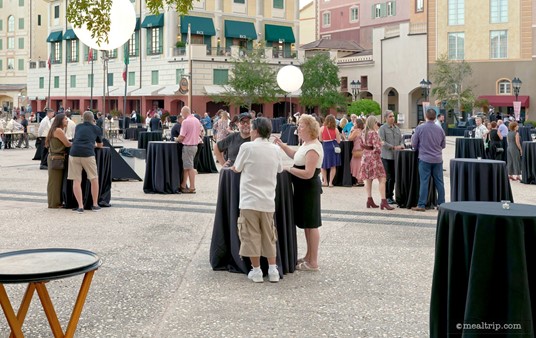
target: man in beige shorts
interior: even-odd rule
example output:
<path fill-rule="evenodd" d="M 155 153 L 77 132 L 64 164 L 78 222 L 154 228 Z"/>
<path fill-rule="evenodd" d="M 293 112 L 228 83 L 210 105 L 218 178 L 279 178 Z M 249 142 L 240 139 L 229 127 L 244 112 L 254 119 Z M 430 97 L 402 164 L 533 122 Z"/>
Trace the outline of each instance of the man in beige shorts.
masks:
<path fill-rule="evenodd" d="M 73 209 L 74 212 L 83 213 L 84 209 L 81 186 L 82 176 L 82 170 L 85 170 L 88 178 L 91 184 L 91 193 L 93 202 L 92 211 L 100 211 L 100 207 L 98 204 L 98 196 L 99 188 L 98 175 L 94 147 L 102 148 L 102 130 L 95 125 L 94 115 L 90 110 L 83 113 L 83 123 L 76 125 L 75 134 L 69 154 L 68 180 L 73 180 L 73 191 L 79 207 Z"/>
<path fill-rule="evenodd" d="M 241 172 L 240 185 L 240 199 L 239 203 L 240 215 L 237 222 L 239 235 L 241 243 L 239 254 L 244 257 L 250 257 L 253 269 L 248 273 L 248 278 L 257 283 L 263 282 L 263 273 L 260 267 L 260 256 L 266 257 L 269 265 L 268 274 L 269 282 L 278 282 L 280 277 L 276 262 L 276 248 L 277 232 L 274 225 L 275 199 L 275 191 L 277 183 L 277 173 L 282 172 L 282 162 L 280 150 L 277 146 L 269 142 L 271 131 L 271 120 L 261 117 L 251 121 L 251 141 L 242 144 L 233 167 L 231 169 L 237 172 Z"/>

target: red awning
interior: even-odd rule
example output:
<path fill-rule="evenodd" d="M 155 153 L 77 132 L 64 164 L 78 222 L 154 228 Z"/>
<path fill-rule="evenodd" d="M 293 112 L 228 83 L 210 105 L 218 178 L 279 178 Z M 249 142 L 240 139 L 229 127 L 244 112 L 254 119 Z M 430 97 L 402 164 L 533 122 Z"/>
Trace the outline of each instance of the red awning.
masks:
<path fill-rule="evenodd" d="M 489 104 L 494 107 L 513 107 L 513 101 L 515 101 L 515 96 L 511 95 L 484 95 L 477 98 L 480 99 L 484 99 L 488 100 Z M 529 96 L 525 96 L 519 95 L 517 100 L 521 102 L 521 106 L 526 108 L 529 107 Z"/>

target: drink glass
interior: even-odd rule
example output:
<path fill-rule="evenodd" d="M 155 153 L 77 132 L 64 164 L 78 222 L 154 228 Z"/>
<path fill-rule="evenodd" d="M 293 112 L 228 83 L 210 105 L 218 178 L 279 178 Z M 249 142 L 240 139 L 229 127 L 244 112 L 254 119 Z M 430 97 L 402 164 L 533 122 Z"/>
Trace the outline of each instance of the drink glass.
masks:
<path fill-rule="evenodd" d="M 510 201 L 508 200 L 501 200 L 502 208 L 506 210 L 510 209 Z"/>
<path fill-rule="evenodd" d="M 469 138 L 472 138 L 473 136 L 473 131 L 469 131 Z"/>

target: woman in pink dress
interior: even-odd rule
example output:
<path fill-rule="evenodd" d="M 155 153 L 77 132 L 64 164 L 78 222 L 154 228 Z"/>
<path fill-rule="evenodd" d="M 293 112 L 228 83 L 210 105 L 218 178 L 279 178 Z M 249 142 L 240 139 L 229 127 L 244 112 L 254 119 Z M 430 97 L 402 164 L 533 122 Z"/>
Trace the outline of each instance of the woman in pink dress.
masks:
<path fill-rule="evenodd" d="M 364 183 L 358 178 L 361 165 L 362 156 L 363 152 L 362 143 L 362 134 L 364 127 L 363 120 L 359 119 L 354 121 L 354 125 L 352 129 L 348 138 L 349 141 L 353 141 L 352 156 L 350 163 L 351 175 L 357 179 L 357 186 L 364 186 Z"/>
<path fill-rule="evenodd" d="M 380 157 L 382 144 L 377 131 L 378 129 L 377 120 L 375 116 L 372 115 L 367 118 L 362 138 L 363 142 L 362 148 L 364 149 L 358 179 L 365 181 L 365 187 L 368 199 L 366 204 L 367 208 L 378 208 L 378 205 L 375 204 L 372 198 L 372 181 L 377 178 L 379 182 L 379 189 L 381 197 L 381 209 L 393 210 L 394 208 L 389 205 L 386 199 L 385 190 L 386 178 L 386 174 Z"/>

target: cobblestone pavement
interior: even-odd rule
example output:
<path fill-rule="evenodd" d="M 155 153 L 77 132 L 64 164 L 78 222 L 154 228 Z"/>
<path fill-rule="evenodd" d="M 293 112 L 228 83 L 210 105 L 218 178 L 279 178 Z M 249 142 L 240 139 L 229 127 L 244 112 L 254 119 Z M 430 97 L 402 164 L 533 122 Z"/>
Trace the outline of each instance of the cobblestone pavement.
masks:
<path fill-rule="evenodd" d="M 244 275 L 212 271 L 208 260 L 218 185 L 218 174 L 205 174 L 197 176 L 197 194 L 167 195 L 143 194 L 142 182 L 113 182 L 111 207 L 96 213 L 75 214 L 69 210 L 51 210 L 46 208 L 47 171 L 39 170 L 39 162 L 31 160 L 34 150 L 0 150 L 0 252 L 40 247 L 71 247 L 93 250 L 103 258 L 105 264 L 96 272 L 77 331 L 77 337 L 243 337 L 260 336 L 305 337 L 333 336 L 342 337 L 428 337 L 430 291 L 433 271 L 436 211 L 417 213 L 404 209 L 389 211 L 366 209 L 364 188 L 326 188 L 322 197 L 322 218 L 319 272 L 297 272 L 287 275 L 277 284 L 253 284 Z M 49 283 L 48 288 L 60 320 L 65 329 L 81 280 L 79 276 Z M 38 299 L 35 295 L 23 328 L 27 337 L 52 337 Z M 536 204 L 536 186 L 512 182 L 515 202 Z M 7 285 L 7 290 L 16 309 L 24 291 L 23 285 Z M 446 169 L 454 153 L 454 138 L 449 137 L 444 155 Z M 0 337 L 7 337 L 9 332 L 5 318 L 0 315 Z M 298 230 L 299 253 L 304 254 L 305 243 L 303 232 Z M 445 183 L 448 202 L 450 178 L 446 170 Z M 135 142 L 125 141 L 121 145 L 136 148 Z M 375 185 L 372 194 L 380 199 Z"/>

